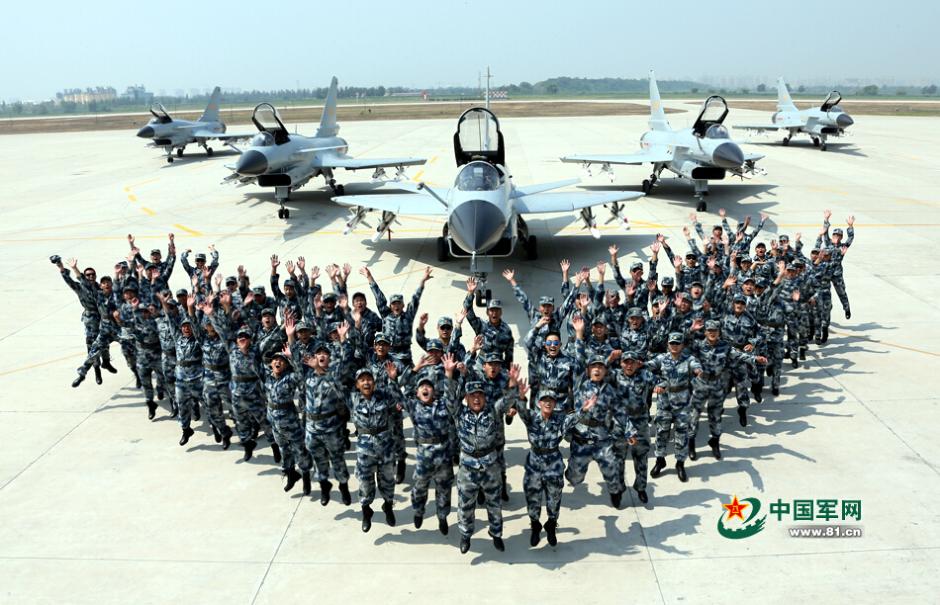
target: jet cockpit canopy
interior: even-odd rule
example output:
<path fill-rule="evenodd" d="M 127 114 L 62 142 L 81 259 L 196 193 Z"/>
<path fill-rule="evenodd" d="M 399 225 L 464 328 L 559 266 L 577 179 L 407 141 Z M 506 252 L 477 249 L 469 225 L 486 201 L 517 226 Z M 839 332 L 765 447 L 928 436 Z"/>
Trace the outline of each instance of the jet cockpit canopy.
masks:
<path fill-rule="evenodd" d="M 726 101 L 720 96 L 715 95 L 707 98 L 703 104 L 699 115 L 693 127 L 693 131 L 697 137 L 706 137 L 709 130 L 713 125 L 721 125 L 728 112 L 728 107 Z"/>
<path fill-rule="evenodd" d="M 459 118 L 454 138 L 455 159 L 458 167 L 473 161 L 480 160 L 501 165 L 505 164 L 505 153 L 503 137 L 496 116 L 488 109 L 477 107 L 466 110 Z"/>
<path fill-rule="evenodd" d="M 171 122 L 171 118 L 161 103 L 153 103 L 150 107 L 149 111 L 154 117 L 149 123 L 156 123 L 163 124 Z"/>
<path fill-rule="evenodd" d="M 284 125 L 276 109 L 270 103 L 260 103 L 254 110 L 252 116 L 252 121 L 261 133 L 266 133 L 273 137 L 273 143 L 279 145 L 289 141 L 289 134 L 287 129 Z"/>
<path fill-rule="evenodd" d="M 821 106 L 821 110 L 825 112 L 840 113 L 844 111 L 837 105 L 842 99 L 840 92 L 833 90 L 835 91 L 831 91 Z"/>

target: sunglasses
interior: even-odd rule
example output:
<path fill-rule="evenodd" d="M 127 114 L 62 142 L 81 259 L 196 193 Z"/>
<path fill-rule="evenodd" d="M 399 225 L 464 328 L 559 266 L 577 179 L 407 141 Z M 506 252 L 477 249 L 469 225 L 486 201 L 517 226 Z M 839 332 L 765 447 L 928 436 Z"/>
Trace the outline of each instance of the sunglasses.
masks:
<path fill-rule="evenodd" d="M 440 326 L 440 329 L 443 331 L 449 331 L 453 329 L 453 327 L 452 326 L 444 325 L 445 326 Z"/>
<path fill-rule="evenodd" d="M 560 340 L 556 340 L 552 339 L 554 340 L 546 340 L 544 344 L 551 347 L 554 346 L 559 346 L 561 342 Z"/>

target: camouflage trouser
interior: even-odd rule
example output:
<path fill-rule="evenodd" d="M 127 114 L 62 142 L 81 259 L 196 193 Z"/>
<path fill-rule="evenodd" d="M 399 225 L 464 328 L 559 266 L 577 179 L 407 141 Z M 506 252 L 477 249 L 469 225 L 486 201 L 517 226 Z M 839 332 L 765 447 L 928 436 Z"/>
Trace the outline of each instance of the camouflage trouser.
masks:
<path fill-rule="evenodd" d="M 176 360 L 175 351 L 162 351 L 161 356 L 161 361 L 162 371 L 166 384 L 166 389 L 171 406 L 176 406 L 177 399 L 176 396 Z"/>
<path fill-rule="evenodd" d="M 313 460 L 316 469 L 315 480 L 319 482 L 328 480 L 331 468 L 333 476 L 339 483 L 349 483 L 349 473 L 344 456 L 345 450 L 344 437 L 340 428 L 330 432 L 315 432 L 309 423 L 305 432 L 305 445 Z"/>
<path fill-rule="evenodd" d="M 771 384 L 772 388 L 779 388 L 781 374 L 783 361 L 785 357 L 785 344 L 784 339 L 785 335 L 782 327 L 780 328 L 770 328 L 764 332 L 767 351 L 768 363 L 764 371 L 769 367 L 771 374 Z"/>
<path fill-rule="evenodd" d="M 612 440 L 581 442 L 573 436 L 570 447 L 570 454 L 567 467 L 564 475 L 572 485 L 577 485 L 583 482 L 590 462 L 595 461 L 600 469 L 607 486 L 609 492 L 613 494 L 621 493 L 626 490 L 618 470 L 617 457 L 614 451 Z"/>
<path fill-rule="evenodd" d="M 489 534 L 494 537 L 502 537 L 503 522 L 500 497 L 501 479 L 499 467 L 495 460 L 485 468 L 471 468 L 462 463 L 459 465 L 456 478 L 458 495 L 458 525 L 461 535 L 469 537 L 473 534 L 475 522 L 475 511 L 478 492 L 483 491 L 488 516 Z"/>
<path fill-rule="evenodd" d="M 178 418 L 181 427 L 185 429 L 190 428 L 194 407 L 199 404 L 202 394 L 202 378 L 190 379 L 182 379 L 177 377 L 175 386 L 176 400 L 179 409 Z"/>
<path fill-rule="evenodd" d="M 122 353 L 128 367 L 132 372 L 136 373 L 136 348 L 134 339 L 123 327 L 119 332 L 118 341 L 119 341 Z"/>
<path fill-rule="evenodd" d="M 100 318 L 97 314 L 93 315 L 83 312 L 82 317 L 86 346 L 86 351 L 90 354 L 92 351 L 92 347 L 98 336 L 100 329 Z M 105 346 L 98 351 L 93 360 L 94 367 L 100 367 L 100 361 L 110 361 L 109 349 Z"/>
<path fill-rule="evenodd" d="M 256 439 L 258 434 L 263 431 L 269 442 L 274 443 L 273 432 L 267 418 L 266 407 L 264 400 L 257 383 L 234 383 L 232 394 L 232 411 L 237 433 L 241 443 Z M 242 386 L 248 384 L 252 385 L 246 388 Z"/>
<path fill-rule="evenodd" d="M 203 398 L 210 425 L 222 435 L 230 434 L 230 430 L 226 425 L 224 413 L 224 407 L 231 407 L 230 376 L 221 373 L 207 370 L 203 379 Z"/>
<path fill-rule="evenodd" d="M 818 291 L 816 297 L 816 305 L 813 307 L 815 315 L 815 321 L 817 328 L 816 340 L 820 340 L 822 336 L 821 331 L 829 327 L 831 318 L 831 313 L 833 305 L 831 290 L 828 284 Z"/>
<path fill-rule="evenodd" d="M 656 457 L 665 457 L 670 437 L 670 430 L 674 428 L 674 436 L 675 456 L 677 461 L 684 461 L 688 456 L 689 421 L 692 411 L 689 391 L 684 391 L 672 393 L 666 392 L 658 396 L 657 409 L 654 419 L 656 434 L 654 453 Z"/>
<path fill-rule="evenodd" d="M 449 444 L 445 442 L 441 444 L 419 444 L 416 453 L 416 464 L 413 476 L 413 485 L 411 495 L 412 506 L 416 515 L 424 516 L 430 483 L 434 481 L 435 487 L 436 514 L 439 519 L 445 519 L 451 510 L 451 494 L 454 482 L 454 475 L 452 461 L 452 454 Z"/>
<path fill-rule="evenodd" d="M 844 276 L 840 269 L 840 272 L 833 274 L 831 282 L 833 288 L 834 288 L 839 299 L 842 307 L 845 312 L 850 312 L 850 305 L 845 286 Z"/>
<path fill-rule="evenodd" d="M 689 429 L 689 438 L 692 440 L 696 439 L 700 415 L 704 408 L 708 411 L 709 433 L 711 437 L 719 437 L 722 433 L 722 427 L 721 423 L 725 400 L 727 395 L 725 374 L 723 374 L 712 380 L 697 378 L 693 380 L 694 388 L 691 403 Z"/>
<path fill-rule="evenodd" d="M 154 393 L 153 378 L 156 377 L 157 386 L 164 389 L 164 378 L 162 368 L 159 346 L 153 347 L 138 345 L 135 352 L 137 374 L 141 382 L 147 402 L 152 402 L 154 399 Z"/>
<path fill-rule="evenodd" d="M 98 326 L 98 332 L 91 343 L 87 347 L 88 354 L 82 365 L 77 371 L 84 377 L 92 366 L 100 366 L 101 359 L 109 359 L 107 353 L 110 343 L 117 340 L 117 332 L 113 323 L 109 322 L 101 322 L 97 324 Z M 88 325 L 86 323 L 86 339 Z"/>
<path fill-rule="evenodd" d="M 787 338 L 786 353 L 788 358 L 792 360 L 796 360 L 800 350 L 806 350 L 808 342 L 808 338 L 810 325 L 809 318 L 809 313 L 806 309 L 807 305 L 800 303 L 793 306 L 787 309 Z"/>
<path fill-rule="evenodd" d="M 738 406 L 747 408 L 750 404 L 751 372 L 750 367 L 746 364 L 738 364 L 731 369 L 730 375 L 734 389 Z"/>
<path fill-rule="evenodd" d="M 564 482 L 564 462 L 560 452 L 549 454 L 537 454 L 530 450 L 526 458 L 523 482 L 523 487 L 527 504 L 527 511 L 530 519 L 538 521 L 541 515 L 541 505 L 544 498 L 548 519 L 558 519 Z"/>
<path fill-rule="evenodd" d="M 302 473 L 308 472 L 312 467 L 311 457 L 304 444 L 304 432 L 301 426 L 295 409 L 272 409 L 268 408 L 268 418 L 271 423 L 274 440 L 282 454 L 282 469 L 290 469 L 296 464 Z"/>
<path fill-rule="evenodd" d="M 362 506 L 370 505 L 374 501 L 376 492 L 376 482 L 380 494 L 385 501 L 392 501 L 394 496 L 395 476 L 395 461 L 393 444 L 390 440 L 388 443 L 378 443 L 376 447 L 363 447 L 361 441 L 357 446 L 356 476 L 359 483 L 359 499 Z"/>
<path fill-rule="evenodd" d="M 404 414 L 400 410 L 392 413 L 393 445 L 393 449 L 395 460 L 402 460 L 406 459 L 405 440 L 403 422 Z"/>
<path fill-rule="evenodd" d="M 651 445 L 649 430 L 649 419 L 645 417 L 631 417 L 631 421 L 637 432 L 635 436 L 637 443 L 631 447 L 623 436 L 615 440 L 613 450 L 617 458 L 617 466 L 620 482 L 625 485 L 625 463 L 628 448 L 632 459 L 635 475 L 635 479 L 632 485 L 636 491 L 645 491 L 648 477 L 648 455 Z"/>

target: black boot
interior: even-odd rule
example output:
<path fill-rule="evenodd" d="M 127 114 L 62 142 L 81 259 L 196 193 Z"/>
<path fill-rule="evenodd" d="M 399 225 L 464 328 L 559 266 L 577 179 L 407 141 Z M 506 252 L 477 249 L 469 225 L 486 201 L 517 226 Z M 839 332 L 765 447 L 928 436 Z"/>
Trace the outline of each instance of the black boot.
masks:
<path fill-rule="evenodd" d="M 795 368 L 793 369 L 799 368 L 799 363 L 796 356 L 795 358 L 795 356 L 791 358 L 792 367 Z"/>
<path fill-rule="evenodd" d="M 638 498 L 642 503 L 646 504 L 648 501 L 648 496 L 645 490 L 637 490 Z"/>
<path fill-rule="evenodd" d="M 446 518 L 439 518 L 439 530 L 442 535 L 448 535 L 449 527 Z"/>
<path fill-rule="evenodd" d="M 738 412 L 739 422 L 742 427 L 747 427 L 747 408 L 743 406 L 739 406 L 737 409 Z"/>
<path fill-rule="evenodd" d="M 404 457 L 397 461 L 395 479 L 395 484 L 400 484 L 404 482 L 405 472 L 406 466 Z"/>
<path fill-rule="evenodd" d="M 386 500 L 382 506 L 382 510 L 385 515 L 386 523 L 393 528 L 396 524 L 396 520 L 393 509 L 393 504 L 391 500 Z"/>
<path fill-rule="evenodd" d="M 546 532 L 548 542 L 550 546 L 557 546 L 556 528 L 557 529 L 557 519 L 548 519 L 544 527 Z"/>
<path fill-rule="evenodd" d="M 244 453 L 243 461 L 247 462 L 252 458 L 253 452 L 256 446 L 256 441 L 252 440 L 248 440 L 243 443 Z"/>
<path fill-rule="evenodd" d="M 502 479 L 501 498 L 503 502 L 508 502 L 509 500 L 508 488 L 508 484 L 504 475 Z"/>
<path fill-rule="evenodd" d="M 225 426 L 222 435 L 222 441 L 223 451 L 228 450 L 231 444 L 232 430 L 227 426 Z"/>
<path fill-rule="evenodd" d="M 77 388 L 85 379 L 86 375 L 79 373 L 78 377 L 71 383 L 72 388 Z"/>
<path fill-rule="evenodd" d="M 666 461 L 664 457 L 657 457 L 654 466 L 650 472 L 650 477 L 657 478 L 661 475 L 662 471 L 666 466 Z"/>
<path fill-rule="evenodd" d="M 461 554 L 465 554 L 469 551 L 470 545 L 470 535 L 462 535 L 460 540 L 460 544 L 459 546 Z"/>
<path fill-rule="evenodd" d="M 778 396 L 780 393 L 780 391 L 779 386 L 772 386 L 772 390 L 771 388 L 772 393 L 774 396 Z"/>
<path fill-rule="evenodd" d="M 309 496 L 311 492 L 311 480 L 310 473 L 311 472 L 307 471 L 301 474 L 303 495 L 305 496 Z"/>
<path fill-rule="evenodd" d="M 190 428 L 184 428 L 182 431 L 182 436 L 179 442 L 179 446 L 184 446 L 189 442 L 190 437 L 194 435 L 194 430 Z"/>
<path fill-rule="evenodd" d="M 371 527 L 371 520 L 373 515 L 373 511 L 369 505 L 363 505 L 362 508 L 362 531 L 366 533 L 370 531 Z"/>
<path fill-rule="evenodd" d="M 280 463 L 282 459 L 281 452 L 279 447 L 277 443 L 271 443 L 272 454 L 274 459 L 274 463 Z"/>
<path fill-rule="evenodd" d="M 773 375 L 773 367 L 769 365 L 768 365 L 766 369 L 766 373 L 767 377 L 772 377 Z"/>
<path fill-rule="evenodd" d="M 829 327 L 827 326 L 823 328 L 823 334 L 822 343 L 824 344 L 828 342 L 829 334 Z"/>
<path fill-rule="evenodd" d="M 320 503 L 322 506 L 326 506 L 330 501 L 332 485 L 328 480 L 324 480 L 319 482 L 319 487 L 321 492 Z"/>
<path fill-rule="evenodd" d="M 505 418 L 505 423 L 507 426 L 512 424 L 515 417 L 511 415 L 507 415 L 503 418 Z"/>
<path fill-rule="evenodd" d="M 117 369 L 113 367 L 109 359 L 108 361 L 103 361 L 101 364 L 101 368 L 102 368 L 106 370 L 110 373 L 115 374 L 117 373 Z"/>
<path fill-rule="evenodd" d="M 416 529 L 420 529 L 423 524 L 423 515 L 419 514 L 415 514 L 413 522 Z"/>
<path fill-rule="evenodd" d="M 694 437 L 690 437 L 688 444 L 689 458 L 694 461 L 698 458 L 696 450 L 695 440 Z"/>
<path fill-rule="evenodd" d="M 846 320 L 851 319 L 851 311 L 848 309 L 846 309 L 845 312 L 845 318 Z"/>
<path fill-rule="evenodd" d="M 806 357 L 806 349 L 801 347 L 799 351 L 799 357 L 800 361 L 805 361 Z"/>
<path fill-rule="evenodd" d="M 341 500 L 344 505 L 351 505 L 351 495 L 348 487 L 348 483 L 339 483 L 339 490 L 341 494 Z"/>
<path fill-rule="evenodd" d="M 177 418 L 179 414 L 179 409 L 178 405 L 174 402 L 172 402 L 171 405 L 171 411 L 170 418 Z"/>
<path fill-rule="evenodd" d="M 622 501 L 622 497 L 623 493 L 621 492 L 610 492 L 610 500 L 612 505 L 615 509 L 619 509 Z"/>
<path fill-rule="evenodd" d="M 501 552 L 505 551 L 505 546 L 503 541 L 501 537 L 492 536 L 493 544 L 496 550 Z"/>
<path fill-rule="evenodd" d="M 284 487 L 284 492 L 289 492 L 293 488 L 297 481 L 301 480 L 302 476 L 297 470 L 291 467 L 287 471 L 287 481 Z"/>
<path fill-rule="evenodd" d="M 198 422 L 199 421 L 201 420 L 201 409 L 199 404 L 198 402 L 193 404 L 193 416 L 194 420 Z"/>
<path fill-rule="evenodd" d="M 212 427 L 212 431 L 214 439 L 217 444 L 221 443 L 222 439 L 222 436 L 220 432 L 214 427 Z"/>
<path fill-rule="evenodd" d="M 485 497 L 484 493 L 482 489 L 479 489 L 477 495 L 477 504 L 482 506 L 485 502 Z"/>
<path fill-rule="evenodd" d="M 722 456 L 720 449 L 720 437 L 711 437 L 708 442 L 708 444 L 710 447 L 713 455 L 716 459 L 721 460 Z"/>
<path fill-rule="evenodd" d="M 540 540 L 540 536 L 542 528 L 542 524 L 538 520 L 534 519 L 530 519 L 530 546 L 533 547 L 537 546 Z"/>
<path fill-rule="evenodd" d="M 158 385 L 156 389 L 157 399 L 161 401 L 165 398 L 165 391 L 163 387 L 159 386 Z"/>
<path fill-rule="evenodd" d="M 676 464 L 676 469 L 678 477 L 681 482 L 688 482 L 688 477 L 684 467 L 684 461 L 678 461 Z"/>
<path fill-rule="evenodd" d="M 103 382 L 102 378 L 101 369 L 100 367 L 94 367 L 95 380 L 98 385 L 101 385 Z"/>
<path fill-rule="evenodd" d="M 762 403 L 762 396 L 763 384 L 759 383 L 752 384 L 751 391 L 753 396 L 756 403 Z"/>
<path fill-rule="evenodd" d="M 148 409 L 148 419 L 153 421 L 157 408 L 157 404 L 151 400 L 146 401 L 146 405 Z"/>
<path fill-rule="evenodd" d="M 135 379 L 135 388 L 139 389 L 142 388 L 142 383 L 138 374 L 136 370 L 133 371 L 133 372 Z"/>

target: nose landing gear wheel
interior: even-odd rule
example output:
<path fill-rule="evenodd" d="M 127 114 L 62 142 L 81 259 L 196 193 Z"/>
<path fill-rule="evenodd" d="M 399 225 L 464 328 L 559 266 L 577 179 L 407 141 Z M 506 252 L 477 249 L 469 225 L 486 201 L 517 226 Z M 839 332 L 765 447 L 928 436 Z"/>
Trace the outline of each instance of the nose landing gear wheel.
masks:
<path fill-rule="evenodd" d="M 448 248 L 447 243 L 444 237 L 438 237 L 436 241 L 437 247 L 437 261 L 442 262 L 448 261 L 450 256 Z"/>
<path fill-rule="evenodd" d="M 645 194 L 649 194 L 652 188 L 652 184 L 650 180 L 646 179 L 642 181 L 642 192 Z"/>
<path fill-rule="evenodd" d="M 812 140 L 814 147 L 820 147 L 820 139 L 816 137 L 813 137 Z"/>
<path fill-rule="evenodd" d="M 705 201 L 703 200 L 699 200 L 697 206 L 697 212 L 703 212 L 707 210 L 707 205 Z"/>
<path fill-rule="evenodd" d="M 524 246 L 525 255 L 527 260 L 537 260 L 538 256 L 537 239 L 535 235 L 530 235 L 527 239 Z"/>
<path fill-rule="evenodd" d="M 214 152 L 212 148 L 210 147 L 206 147 L 206 152 L 207 156 L 212 156 Z"/>
<path fill-rule="evenodd" d="M 790 137 L 788 136 L 782 140 L 782 145 L 784 146 L 788 146 L 790 142 Z"/>
<path fill-rule="evenodd" d="M 290 217 L 290 213 L 289 209 L 285 208 L 280 208 L 278 211 L 278 218 L 285 219 L 289 219 Z"/>
<path fill-rule="evenodd" d="M 172 163 L 174 162 L 174 158 L 172 156 L 168 156 L 167 159 L 167 163 L 173 164 Z"/>
<path fill-rule="evenodd" d="M 345 194 L 345 190 L 344 185 L 340 184 L 336 186 L 335 191 L 338 196 L 341 196 Z"/>
<path fill-rule="evenodd" d="M 184 152 L 183 148 L 178 148 L 176 151 L 177 158 L 178 157 L 182 157 Z"/>

